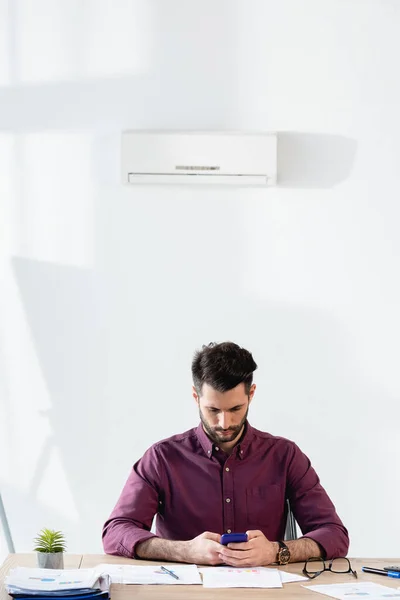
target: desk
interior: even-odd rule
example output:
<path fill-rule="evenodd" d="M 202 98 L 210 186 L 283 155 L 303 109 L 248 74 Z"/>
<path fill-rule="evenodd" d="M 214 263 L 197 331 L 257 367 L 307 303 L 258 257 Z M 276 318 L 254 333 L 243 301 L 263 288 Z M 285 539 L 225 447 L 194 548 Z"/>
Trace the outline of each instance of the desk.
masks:
<path fill-rule="evenodd" d="M 248 600 L 285 600 L 289 598 L 295 600 L 322 600 L 328 597 L 306 590 L 301 584 L 305 582 L 287 584 L 281 589 L 209 589 L 198 586 L 125 585 L 113 584 L 111 591 L 113 600 L 184 600 Z M 143 565 L 149 564 L 149 561 L 136 560 L 106 555 L 68 555 L 64 557 L 65 568 L 91 568 L 100 563 L 130 564 Z M 352 568 L 357 570 L 359 576 L 358 581 L 371 581 L 395 588 L 400 586 L 400 580 L 376 575 L 362 573 L 361 569 L 362 565 L 382 568 L 387 565 L 400 564 L 400 559 L 387 558 L 389 559 L 351 559 Z M 11 554 L 0 569 L 0 583 L 1 587 L 0 600 L 10 600 L 4 589 L 3 580 L 9 569 L 18 566 L 36 566 L 36 554 Z M 337 575 L 326 571 L 316 579 L 312 584 L 321 584 L 354 582 L 357 580 L 351 575 Z M 303 563 L 296 563 L 280 568 L 286 571 L 301 574 Z"/>

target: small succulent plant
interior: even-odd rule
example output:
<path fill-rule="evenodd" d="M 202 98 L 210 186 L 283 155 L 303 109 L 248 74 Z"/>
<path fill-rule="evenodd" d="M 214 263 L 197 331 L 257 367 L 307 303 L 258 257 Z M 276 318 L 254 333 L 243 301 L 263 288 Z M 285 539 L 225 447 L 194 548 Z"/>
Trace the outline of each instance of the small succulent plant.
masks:
<path fill-rule="evenodd" d="M 34 540 L 35 546 L 34 551 L 38 552 L 47 553 L 56 553 L 65 552 L 66 546 L 64 535 L 59 531 L 52 530 L 45 528 L 43 528 L 38 535 Z"/>

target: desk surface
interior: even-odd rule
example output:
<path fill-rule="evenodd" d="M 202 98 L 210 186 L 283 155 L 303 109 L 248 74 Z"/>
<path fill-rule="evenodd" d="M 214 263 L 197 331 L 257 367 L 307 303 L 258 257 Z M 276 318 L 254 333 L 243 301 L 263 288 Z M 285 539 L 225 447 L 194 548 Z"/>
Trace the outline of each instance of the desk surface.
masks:
<path fill-rule="evenodd" d="M 218 600 L 237 600 L 242 599 L 267 600 L 285 600 L 289 598 L 295 600 L 317 600 L 325 597 L 308 590 L 300 585 L 305 582 L 287 584 L 281 589 L 208 589 L 201 586 L 121 585 L 112 585 L 112 600 L 152 600 L 156 599 L 167 600 L 185 599 Z M 128 559 L 116 556 L 102 555 L 73 555 L 65 554 L 64 559 L 64 568 L 88 568 L 93 567 L 100 563 L 133 564 L 141 565 L 154 564 L 153 562 Z M 359 576 L 358 581 L 371 581 L 395 588 L 400 586 L 400 580 L 369 574 L 364 574 L 361 570 L 362 565 L 380 568 L 395 564 L 400 565 L 400 559 L 386 558 L 388 559 L 351 559 L 352 568 L 357 571 Z M 0 569 L 0 600 L 11 600 L 4 588 L 3 583 L 4 578 L 10 568 L 17 566 L 36 566 L 36 554 L 10 554 Z M 351 575 L 337 575 L 326 571 L 313 582 L 306 585 L 353 582 L 357 580 Z M 281 568 L 286 571 L 301 574 L 303 563 L 295 563 Z"/>

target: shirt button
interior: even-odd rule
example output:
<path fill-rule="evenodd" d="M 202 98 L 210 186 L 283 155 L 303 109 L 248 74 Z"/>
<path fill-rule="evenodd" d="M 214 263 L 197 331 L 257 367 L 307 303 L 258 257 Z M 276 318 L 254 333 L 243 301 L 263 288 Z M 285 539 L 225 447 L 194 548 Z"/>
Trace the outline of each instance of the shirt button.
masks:
<path fill-rule="evenodd" d="M 218 451 L 219 451 L 219 447 L 215 447 L 215 450 Z"/>
<path fill-rule="evenodd" d="M 229 467 L 227 467 L 225 468 L 226 472 L 229 472 L 230 471 Z"/>
<path fill-rule="evenodd" d="M 227 529 L 227 532 L 228 534 L 231 533 L 231 529 Z"/>
<path fill-rule="evenodd" d="M 208 454 L 211 454 L 211 451 L 209 449 Z"/>
<path fill-rule="evenodd" d="M 230 498 L 226 498 L 226 502 L 229 503 L 231 502 Z"/>

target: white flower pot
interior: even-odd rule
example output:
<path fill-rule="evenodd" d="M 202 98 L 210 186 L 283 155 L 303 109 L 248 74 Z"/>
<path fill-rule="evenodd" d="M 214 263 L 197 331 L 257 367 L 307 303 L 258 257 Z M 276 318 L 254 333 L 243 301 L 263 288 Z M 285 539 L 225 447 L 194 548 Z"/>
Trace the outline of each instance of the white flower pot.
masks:
<path fill-rule="evenodd" d="M 63 558 L 63 552 L 51 553 L 41 552 L 37 552 L 37 559 L 39 568 L 60 569 L 64 569 Z"/>

